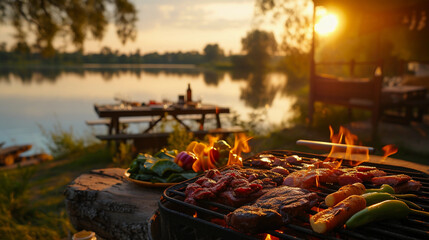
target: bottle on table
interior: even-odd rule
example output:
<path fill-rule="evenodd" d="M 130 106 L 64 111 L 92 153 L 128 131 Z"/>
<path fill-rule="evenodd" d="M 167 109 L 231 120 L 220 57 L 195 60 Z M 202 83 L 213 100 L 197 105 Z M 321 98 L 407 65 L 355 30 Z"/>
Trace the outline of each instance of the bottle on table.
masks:
<path fill-rule="evenodd" d="M 192 91 L 190 85 L 190 83 L 188 83 L 187 94 L 186 93 L 187 99 L 185 100 L 189 103 L 190 102 L 192 102 Z"/>

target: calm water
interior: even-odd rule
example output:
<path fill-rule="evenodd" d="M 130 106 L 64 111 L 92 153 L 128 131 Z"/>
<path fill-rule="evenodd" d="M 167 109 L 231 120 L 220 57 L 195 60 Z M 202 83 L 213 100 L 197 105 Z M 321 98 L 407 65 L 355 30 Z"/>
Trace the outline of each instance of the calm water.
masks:
<path fill-rule="evenodd" d="M 6 145 L 19 144 L 33 144 L 33 151 L 46 151 L 46 139 L 41 131 L 41 127 L 49 131 L 60 125 L 64 130 L 72 129 L 75 134 L 79 136 L 91 135 L 95 132 L 105 132 L 105 127 L 90 128 L 85 124 L 85 120 L 94 120 L 98 118 L 93 108 L 94 104 L 115 103 L 114 97 L 135 101 L 144 102 L 151 100 L 161 101 L 164 99 L 176 101 L 179 94 L 185 94 L 188 82 L 192 85 L 193 99 L 228 107 L 238 114 L 242 120 L 249 121 L 251 113 L 261 113 L 265 118 L 264 127 L 276 125 L 286 125 L 295 114 L 291 109 L 296 100 L 295 96 L 288 94 L 287 87 L 287 76 L 281 73 L 271 73 L 267 74 L 222 72 L 206 71 L 189 66 L 176 66 L 172 67 L 139 65 L 103 66 L 89 65 L 84 67 L 68 68 L 32 68 L 20 69 L 0 68 L 0 142 L 6 142 Z"/>

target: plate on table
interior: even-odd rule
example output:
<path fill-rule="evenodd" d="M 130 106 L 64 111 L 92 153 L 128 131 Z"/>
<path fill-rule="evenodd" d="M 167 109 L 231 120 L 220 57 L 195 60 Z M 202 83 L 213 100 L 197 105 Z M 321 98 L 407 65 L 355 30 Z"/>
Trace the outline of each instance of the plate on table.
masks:
<path fill-rule="evenodd" d="M 168 187 L 173 185 L 177 183 L 154 183 L 146 181 L 137 180 L 129 177 L 130 175 L 131 174 L 127 172 L 128 170 L 129 169 L 125 170 L 125 175 L 126 179 L 138 185 L 146 187 Z"/>

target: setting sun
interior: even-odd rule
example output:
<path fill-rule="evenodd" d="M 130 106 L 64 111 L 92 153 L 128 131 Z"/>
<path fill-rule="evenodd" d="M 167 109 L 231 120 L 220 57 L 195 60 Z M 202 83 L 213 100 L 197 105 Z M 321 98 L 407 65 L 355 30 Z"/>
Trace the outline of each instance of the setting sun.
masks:
<path fill-rule="evenodd" d="M 338 24 L 338 17 L 334 14 L 325 12 L 319 19 L 315 25 L 315 30 L 318 34 L 322 35 L 326 35 L 333 32 L 337 28 Z"/>

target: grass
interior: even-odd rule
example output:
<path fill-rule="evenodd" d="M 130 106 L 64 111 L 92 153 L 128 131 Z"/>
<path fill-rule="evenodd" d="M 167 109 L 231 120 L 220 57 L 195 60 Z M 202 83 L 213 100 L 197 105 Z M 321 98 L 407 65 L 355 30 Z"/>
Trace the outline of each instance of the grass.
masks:
<path fill-rule="evenodd" d="M 53 161 L 34 166 L 0 171 L 0 239 L 59 239 L 70 238 L 71 234 L 75 232 L 66 215 L 64 198 L 63 193 L 67 185 L 81 174 L 97 168 L 104 168 L 114 166 L 111 151 L 107 149 L 101 144 L 95 144 L 75 136 L 72 131 L 66 131 L 57 126 L 53 132 L 44 132 L 50 142 L 50 149 L 55 157 Z"/>

